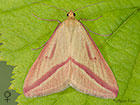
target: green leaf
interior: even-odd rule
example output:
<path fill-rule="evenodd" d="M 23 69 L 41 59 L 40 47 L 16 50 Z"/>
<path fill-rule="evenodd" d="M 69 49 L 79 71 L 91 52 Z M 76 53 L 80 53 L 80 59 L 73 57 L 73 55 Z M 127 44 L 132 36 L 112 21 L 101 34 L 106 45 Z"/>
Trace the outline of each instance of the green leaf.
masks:
<path fill-rule="evenodd" d="M 41 46 L 49 39 L 56 27 L 58 23 L 57 22 L 43 21 L 37 19 L 31 14 L 34 13 L 42 18 L 51 19 L 58 19 L 62 22 L 67 18 L 66 13 L 60 10 L 49 7 L 41 4 L 44 3 L 56 6 L 57 7 L 62 8 L 68 11 L 70 10 L 74 10 L 80 7 L 95 3 L 100 2 L 100 0 L 93 0 L 95 1 L 87 0 L 56 0 L 44 1 L 46 0 L 38 1 L 42 3 L 39 3 L 33 4 L 34 0 L 11 0 L 0 0 L 0 33 L 2 34 L 0 37 L 0 42 L 4 44 L 0 48 L 0 60 L 5 61 L 10 65 L 16 66 L 13 71 L 13 75 L 12 78 L 14 79 L 11 83 L 10 89 L 13 89 L 20 94 L 16 101 L 21 105 L 136 105 L 140 104 L 140 0 L 106 0 L 102 3 L 82 9 L 76 12 L 76 17 L 78 20 L 83 18 L 90 19 L 94 19 L 101 15 L 104 16 L 96 21 L 87 21 L 81 22 L 91 30 L 98 33 L 102 34 L 106 34 L 113 33 L 110 37 L 104 37 L 96 35 L 89 33 L 94 40 L 113 72 L 116 78 L 119 88 L 119 93 L 117 99 L 104 99 L 91 96 L 83 94 L 71 88 L 66 89 L 66 90 L 52 95 L 35 98 L 26 98 L 23 93 L 23 88 L 24 80 L 30 68 L 40 53 L 41 49 L 37 50 L 32 50 L 32 48 L 37 48 Z"/>

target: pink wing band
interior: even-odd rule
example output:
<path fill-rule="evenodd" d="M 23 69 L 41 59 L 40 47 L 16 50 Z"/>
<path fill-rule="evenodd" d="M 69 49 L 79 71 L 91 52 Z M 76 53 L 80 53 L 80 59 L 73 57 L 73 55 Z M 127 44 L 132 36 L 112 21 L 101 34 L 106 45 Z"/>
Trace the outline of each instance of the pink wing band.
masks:
<path fill-rule="evenodd" d="M 67 60 L 61 63 L 56 65 L 50 69 L 50 70 L 39 79 L 34 83 L 32 83 L 34 84 L 28 87 L 24 88 L 24 93 L 25 93 L 33 89 L 34 88 L 35 88 L 40 85 L 40 84 L 46 80 L 53 74 L 61 67 L 66 64 L 69 60 L 68 58 Z"/>
<path fill-rule="evenodd" d="M 40 84 L 46 80 L 52 75 L 60 68 L 70 61 L 71 61 L 75 64 L 80 68 L 84 70 L 87 74 L 99 84 L 103 87 L 111 91 L 116 94 L 117 97 L 118 91 L 118 90 L 114 89 L 116 88 L 113 88 L 110 86 L 95 74 L 87 67 L 84 65 L 79 63 L 72 58 L 70 56 L 67 60 L 61 63 L 56 65 L 57 66 L 52 67 L 52 69 L 48 70 L 50 71 L 45 74 L 32 85 L 28 87 L 24 88 L 24 93 L 25 93 L 33 89 L 34 88 L 35 88 L 40 85 Z"/>
<path fill-rule="evenodd" d="M 72 62 L 78 66 L 78 67 L 82 69 L 93 79 L 99 84 L 103 87 L 111 91 L 116 94 L 116 97 L 118 93 L 118 89 L 117 91 L 116 89 L 111 87 L 105 82 L 95 74 L 87 67 L 86 66 L 79 63 L 73 59 L 71 57 Z"/>

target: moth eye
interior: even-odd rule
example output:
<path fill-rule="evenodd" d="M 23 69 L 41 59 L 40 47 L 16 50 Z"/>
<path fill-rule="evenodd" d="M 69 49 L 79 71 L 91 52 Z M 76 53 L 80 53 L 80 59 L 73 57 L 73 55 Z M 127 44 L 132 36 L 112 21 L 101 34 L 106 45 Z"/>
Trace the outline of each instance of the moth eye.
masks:
<path fill-rule="evenodd" d="M 73 13 L 74 16 L 77 16 L 75 15 L 77 14 Z"/>
<path fill-rule="evenodd" d="M 66 15 L 69 16 L 69 14 Z"/>

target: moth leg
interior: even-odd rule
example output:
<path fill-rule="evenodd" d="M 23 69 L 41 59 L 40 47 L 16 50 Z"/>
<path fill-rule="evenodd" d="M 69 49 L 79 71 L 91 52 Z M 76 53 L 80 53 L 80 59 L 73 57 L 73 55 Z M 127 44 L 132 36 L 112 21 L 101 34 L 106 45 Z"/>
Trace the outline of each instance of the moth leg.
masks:
<path fill-rule="evenodd" d="M 33 48 L 32 50 L 37 50 L 45 46 L 47 42 L 45 43 L 41 46 L 37 48 Z"/>
<path fill-rule="evenodd" d="M 49 21 L 58 21 L 56 22 L 61 23 L 59 20 L 55 19 L 44 19 L 39 17 L 34 14 L 32 14 L 33 16 L 40 20 Z"/>
<path fill-rule="evenodd" d="M 101 18 L 103 16 L 100 16 L 95 19 L 81 19 L 78 21 L 95 21 Z"/>
<path fill-rule="evenodd" d="M 104 36 L 108 36 L 112 35 L 112 33 L 104 35 L 105 34 L 100 34 L 92 31 L 86 26 L 83 24 L 84 26 L 88 31 L 97 35 Z M 95 21 L 101 18 L 103 16 L 100 16 L 95 19 L 82 19 L 78 20 L 81 22 L 82 21 Z"/>
<path fill-rule="evenodd" d="M 104 36 L 108 36 L 112 35 L 112 33 L 108 34 L 101 34 L 91 31 L 88 27 L 84 25 L 84 26 L 88 31 L 97 35 Z"/>

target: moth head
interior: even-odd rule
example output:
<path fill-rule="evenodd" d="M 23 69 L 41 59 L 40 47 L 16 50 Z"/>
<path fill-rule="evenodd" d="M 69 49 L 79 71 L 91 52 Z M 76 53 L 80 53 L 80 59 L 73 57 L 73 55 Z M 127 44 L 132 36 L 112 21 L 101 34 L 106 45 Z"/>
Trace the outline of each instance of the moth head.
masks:
<path fill-rule="evenodd" d="M 70 18 L 75 18 L 76 15 L 75 14 L 71 9 L 70 12 L 67 13 L 67 16 Z"/>

